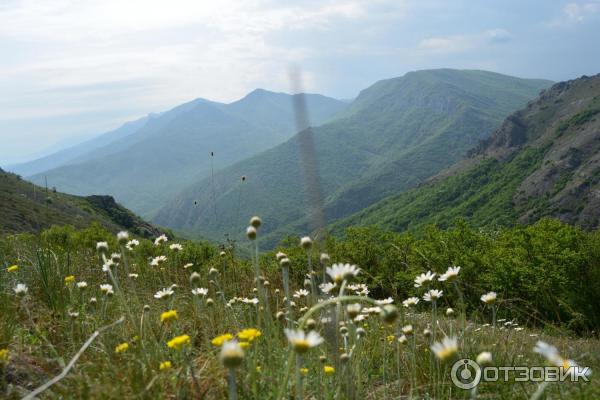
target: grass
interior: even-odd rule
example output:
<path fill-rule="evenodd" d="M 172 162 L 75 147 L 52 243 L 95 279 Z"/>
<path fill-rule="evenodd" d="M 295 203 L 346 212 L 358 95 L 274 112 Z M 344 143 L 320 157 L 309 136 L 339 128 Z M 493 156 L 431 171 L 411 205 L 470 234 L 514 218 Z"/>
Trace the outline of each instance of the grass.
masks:
<path fill-rule="evenodd" d="M 0 389 L 1 396 L 8 399 L 19 398 L 58 375 L 96 330 L 104 329 L 86 349 L 66 376 L 41 394 L 40 398 L 239 398 L 250 399 L 313 398 L 319 399 L 474 398 L 531 398 L 539 387 L 536 382 L 488 382 L 480 384 L 476 393 L 453 387 L 449 375 L 451 365 L 460 358 L 475 359 L 480 352 L 491 351 L 494 365 L 545 365 L 546 361 L 532 350 L 539 339 L 556 345 L 563 356 L 596 370 L 600 367 L 600 344 L 596 338 L 573 337 L 558 328 L 544 331 L 500 319 L 493 327 L 490 309 L 482 303 L 478 311 L 467 315 L 457 306 L 453 316 L 447 316 L 440 300 L 436 308 L 422 299 L 415 307 L 402 307 L 402 298 L 393 299 L 393 305 L 383 306 L 350 286 L 364 280 L 364 270 L 355 278 L 341 277 L 329 294 L 311 293 L 311 285 L 304 282 L 304 275 L 312 268 L 316 269 L 312 279 L 322 281 L 324 265 L 292 258 L 290 280 L 293 304 L 287 315 L 282 273 L 274 254 L 270 253 L 251 261 L 235 255 L 243 249 L 226 248 L 220 252 L 210 246 L 187 241 L 178 252 L 170 248 L 172 241 L 156 245 L 144 238 L 132 251 L 118 245 L 115 237 L 95 237 L 109 242 L 108 259 L 113 252 L 121 254 L 118 265 L 103 273 L 104 260 L 89 239 L 70 244 L 45 237 L 9 236 L 0 240 L 0 351 Z M 593 376 L 589 383 L 553 383 L 545 389 L 548 398 L 590 399 L 600 397 L 600 388 Z M 284 329 L 314 329 L 325 341 L 304 353 L 295 353 L 284 334 Z M 456 283 L 434 281 L 417 290 L 420 296 L 431 288 L 443 289 L 443 298 L 460 303 L 464 277 L 459 273 Z M 214 339 L 227 334 L 244 345 L 240 366 L 220 358 L 223 344 Z M 430 346 L 446 337 L 455 337 L 459 347 L 440 359 L 432 354 Z M 18 283 L 26 284 L 28 292 L 20 296 L 13 291 Z M 363 305 L 359 318 L 346 305 L 357 303 Z M 158 290 L 172 288 L 173 295 L 157 299 Z M 100 284 L 111 284 L 114 293 L 108 295 L 100 290 Z M 402 328 L 411 325 L 414 334 L 402 339 Z M 152 266 L 148 260 L 164 255 L 167 259 Z M 502 310 L 505 301 L 500 297 L 494 307 Z M 207 289 L 206 294 L 191 294 L 197 288 Z M 248 244 L 248 253 L 253 252 L 261 231 L 256 242 Z M 257 267 L 260 285 L 254 284 Z M 308 295 L 296 291 L 306 286 Z M 316 257 L 317 247 L 307 251 Z M 111 326 L 123 316 L 125 321 Z"/>

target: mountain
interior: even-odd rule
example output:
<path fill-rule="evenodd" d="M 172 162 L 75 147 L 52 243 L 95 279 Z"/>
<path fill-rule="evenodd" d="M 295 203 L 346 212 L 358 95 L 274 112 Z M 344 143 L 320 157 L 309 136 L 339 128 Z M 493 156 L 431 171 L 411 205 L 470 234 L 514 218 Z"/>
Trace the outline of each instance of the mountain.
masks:
<path fill-rule="evenodd" d="M 238 101 L 227 104 L 198 99 L 161 114 L 137 122 L 127 134 L 122 133 L 125 127 L 120 129 L 121 137 L 110 141 L 103 146 L 91 148 L 64 164 L 27 177 L 39 185 L 47 179 L 49 184 L 63 191 L 76 194 L 109 193 L 126 206 L 145 216 L 152 215 L 167 199 L 193 182 L 210 176 L 212 169 L 224 167 L 282 142 L 294 134 L 293 101 L 294 96 L 257 89 Z M 347 106 L 344 102 L 316 94 L 306 94 L 308 108 L 318 121 L 323 122 Z M 109 136 L 116 137 L 114 132 Z"/>
<path fill-rule="evenodd" d="M 387 198 L 360 212 L 337 223 L 334 228 L 338 230 L 346 226 L 375 224 L 394 230 L 418 230 L 431 223 L 444 227 L 454 223 L 457 218 L 466 219 L 476 226 L 511 225 L 518 223 L 531 223 L 543 217 L 549 216 L 590 229 L 600 226 L 600 74 L 556 84 L 541 94 L 539 98 L 507 118 L 499 129 L 470 152 L 470 157 L 450 168 L 419 188 Z"/>
<path fill-rule="evenodd" d="M 349 107 L 329 122 L 316 128 L 311 128 L 327 221 L 352 214 L 392 194 L 411 188 L 457 161 L 471 148 L 498 128 L 505 117 L 524 105 L 542 89 L 550 85 L 550 81 L 521 79 L 490 72 L 441 69 L 407 73 L 402 77 L 381 81 L 362 91 Z M 157 214 L 154 220 L 161 224 L 215 238 L 240 232 L 249 217 L 254 214 L 262 216 L 266 224 L 260 230 L 271 238 L 264 241 L 272 243 L 281 235 L 311 232 L 311 227 L 306 217 L 303 170 L 299 154 L 304 131 L 283 144 L 226 168 L 214 176 L 215 189 L 210 191 L 212 180 L 199 180 L 167 203 Z"/>
<path fill-rule="evenodd" d="M 80 228 L 86 227 L 93 222 L 97 222 L 113 232 L 127 230 L 139 236 L 152 237 L 159 235 L 160 231 L 114 201 L 111 196 L 96 196 L 81 197 L 69 195 L 45 189 L 23 180 L 17 175 L 0 170 L 0 234 L 26 232 L 36 232 L 54 225 L 70 225 Z"/>

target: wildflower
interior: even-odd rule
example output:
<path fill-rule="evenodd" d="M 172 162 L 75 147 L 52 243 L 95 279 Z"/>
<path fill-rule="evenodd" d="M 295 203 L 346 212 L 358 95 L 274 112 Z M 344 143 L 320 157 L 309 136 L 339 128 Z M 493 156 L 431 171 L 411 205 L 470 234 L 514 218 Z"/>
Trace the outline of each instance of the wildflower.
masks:
<path fill-rule="evenodd" d="M 367 285 L 363 284 L 354 284 L 346 286 L 348 289 L 354 291 L 357 295 L 368 296 L 369 292 Z"/>
<path fill-rule="evenodd" d="M 69 275 L 64 278 L 64 281 L 65 285 L 69 285 L 74 283 L 75 281 L 75 276 L 73 275 Z"/>
<path fill-rule="evenodd" d="M 128 350 L 129 348 L 129 343 L 128 345 L 127 341 L 116 346 L 115 351 L 116 354 L 122 353 Z"/>
<path fill-rule="evenodd" d="M 162 264 L 167 261 L 167 257 L 163 255 L 161 255 L 154 258 L 150 261 L 150 265 L 153 266 L 159 266 Z"/>
<path fill-rule="evenodd" d="M 307 236 L 300 238 L 300 246 L 306 250 L 309 250 L 312 246 L 313 243 L 311 238 Z"/>
<path fill-rule="evenodd" d="M 240 331 L 237 335 L 240 340 L 246 342 L 251 342 L 262 335 L 261 331 L 255 328 L 248 328 Z"/>
<path fill-rule="evenodd" d="M 108 252 L 108 243 L 106 242 L 97 242 L 96 246 L 96 250 L 100 253 L 104 253 Z"/>
<path fill-rule="evenodd" d="M 276 259 L 277 261 L 281 261 L 281 259 L 286 258 L 287 258 L 287 255 L 285 253 L 281 252 L 277 252 L 276 255 Z"/>
<path fill-rule="evenodd" d="M 329 282 L 327 283 L 323 283 L 319 285 L 320 290 L 325 294 L 327 294 L 336 287 L 336 284 L 334 283 Z"/>
<path fill-rule="evenodd" d="M 96 297 L 91 297 L 89 300 L 90 305 L 93 306 L 97 304 L 97 300 Z"/>
<path fill-rule="evenodd" d="M 246 234 L 249 240 L 255 240 L 257 236 L 257 232 L 255 227 L 252 226 L 248 226 L 246 230 Z"/>
<path fill-rule="evenodd" d="M 398 338 L 398 342 L 401 344 L 406 344 L 408 341 L 407 336 L 404 334 L 403 334 Z"/>
<path fill-rule="evenodd" d="M 113 263 L 118 264 L 120 262 L 121 258 L 121 254 L 119 253 L 112 253 L 110 259 Z"/>
<path fill-rule="evenodd" d="M 230 341 L 234 338 L 233 335 L 229 333 L 225 333 L 216 337 L 211 340 L 211 344 L 218 347 L 222 346 L 226 341 Z"/>
<path fill-rule="evenodd" d="M 100 287 L 101 292 L 102 292 L 106 295 L 110 295 L 114 294 L 113 286 L 109 284 L 101 284 Z"/>
<path fill-rule="evenodd" d="M 81 281 L 76 283 L 77 288 L 82 289 L 84 289 L 88 287 L 88 286 L 87 282 L 83 281 Z"/>
<path fill-rule="evenodd" d="M 134 239 L 128 241 L 125 247 L 129 250 L 132 251 L 135 247 L 139 246 L 140 242 L 138 240 Z"/>
<path fill-rule="evenodd" d="M 0 363 L 3 363 L 8 361 L 9 354 L 9 350 L 7 349 L 0 349 Z"/>
<path fill-rule="evenodd" d="M 444 274 L 440 275 L 438 280 L 444 282 L 442 281 L 446 281 L 450 282 L 457 278 L 460 270 L 462 268 L 459 266 L 453 266 L 448 268 L 448 269 Z"/>
<path fill-rule="evenodd" d="M 422 286 L 426 283 L 432 282 L 437 274 L 431 272 L 431 271 L 426 272 L 428 273 L 424 273 L 417 276 L 414 281 L 415 282 L 414 287 L 418 288 Z"/>
<path fill-rule="evenodd" d="M 235 368 L 239 366 L 242 362 L 244 358 L 244 352 L 239 343 L 234 340 L 224 342 L 220 354 L 220 359 L 223 365 L 228 368 Z"/>
<path fill-rule="evenodd" d="M 567 373 L 573 374 L 574 372 L 568 368 L 576 368 L 580 366 L 573 360 L 563 358 L 559 353 L 556 347 L 542 341 L 538 341 L 534 348 L 534 352 L 539 354 L 546 358 L 549 363 L 555 366 L 560 367 L 569 372 Z M 586 377 L 591 374 L 591 370 L 587 366 L 583 372 Z"/>
<path fill-rule="evenodd" d="M 241 299 L 241 302 L 246 303 L 244 304 L 248 304 L 257 305 L 259 303 L 259 299 L 257 298 L 247 299 L 249 298 L 245 298 Z"/>
<path fill-rule="evenodd" d="M 77 312 L 69 311 L 68 313 L 69 317 L 72 317 L 70 318 L 75 319 L 79 317 L 79 312 Z"/>
<path fill-rule="evenodd" d="M 305 376 L 307 375 L 309 371 L 308 368 L 302 367 L 304 368 L 300 368 L 299 370 L 301 374 Z"/>
<path fill-rule="evenodd" d="M 258 229 L 262 224 L 262 220 L 257 216 L 255 216 L 250 219 L 250 225 L 256 229 Z"/>
<path fill-rule="evenodd" d="M 409 336 L 413 334 L 413 326 L 411 325 L 405 325 L 407 326 L 403 326 L 402 329 L 403 334 Z"/>
<path fill-rule="evenodd" d="M 167 299 L 171 297 L 174 293 L 174 292 L 172 288 L 163 288 L 155 293 L 154 298 L 159 299 Z"/>
<path fill-rule="evenodd" d="M 10 273 L 15 272 L 17 272 L 19 268 L 18 265 L 14 265 L 10 266 L 5 270 Z"/>
<path fill-rule="evenodd" d="M 493 304 L 496 302 L 497 296 L 496 292 L 492 292 L 494 291 L 490 292 L 489 292 L 481 296 L 481 301 L 486 304 L 489 305 Z"/>
<path fill-rule="evenodd" d="M 285 257 L 279 261 L 281 267 L 284 268 L 289 268 L 289 267 L 291 264 L 291 262 L 289 258 Z"/>
<path fill-rule="evenodd" d="M 390 324 L 394 322 L 398 316 L 398 312 L 397 308 L 393 305 L 389 304 L 383 306 L 381 310 L 380 315 L 384 322 Z"/>
<path fill-rule="evenodd" d="M 430 337 L 432 334 L 431 330 L 427 328 L 423 330 L 423 335 L 426 337 Z"/>
<path fill-rule="evenodd" d="M 430 290 L 424 294 L 423 299 L 424 300 L 428 302 L 436 301 L 437 300 L 442 297 L 443 293 L 444 292 L 439 290 L 433 289 Z"/>
<path fill-rule="evenodd" d="M 225 251 L 221 251 L 220 253 L 220 257 L 223 258 L 225 258 L 227 254 Z"/>
<path fill-rule="evenodd" d="M 353 303 L 355 304 L 351 304 L 346 307 L 346 312 L 347 310 L 348 315 L 351 319 L 355 319 L 359 314 L 361 312 L 362 306 L 360 303 Z"/>
<path fill-rule="evenodd" d="M 454 309 L 452 308 L 447 308 L 446 313 L 447 317 L 448 315 L 449 317 L 454 315 L 455 313 Z"/>
<path fill-rule="evenodd" d="M 175 320 L 178 319 L 178 315 L 176 310 L 170 310 L 164 312 L 160 315 L 160 319 L 162 323 L 167 323 L 171 321 L 171 320 Z"/>
<path fill-rule="evenodd" d="M 288 340 L 296 352 L 301 354 L 306 353 L 310 349 L 319 345 L 324 341 L 322 337 L 315 331 L 311 331 L 307 334 L 302 330 L 297 330 L 285 329 L 284 331 Z"/>
<path fill-rule="evenodd" d="M 395 336 L 393 335 L 389 335 L 385 338 L 389 341 L 387 342 L 393 342 L 395 338 Z"/>
<path fill-rule="evenodd" d="M 410 306 L 415 306 L 418 304 L 419 300 L 419 298 L 417 297 L 410 297 L 402 302 L 403 306 L 407 308 L 412 307 Z"/>
<path fill-rule="evenodd" d="M 28 290 L 28 288 L 25 284 L 19 283 L 12 289 L 14 290 L 15 294 L 19 295 L 23 295 L 27 294 Z"/>
<path fill-rule="evenodd" d="M 192 294 L 197 296 L 199 295 L 203 297 L 205 297 L 208 293 L 208 289 L 206 288 L 196 288 L 191 290 Z"/>
<path fill-rule="evenodd" d="M 159 368 L 160 371 L 166 370 L 172 368 L 172 365 L 171 361 L 164 361 L 160 363 Z"/>
<path fill-rule="evenodd" d="M 330 260 L 330 256 L 326 253 L 321 253 L 320 258 L 320 260 L 321 264 L 325 264 L 329 262 Z"/>
<path fill-rule="evenodd" d="M 192 263 L 187 263 L 183 265 L 183 268 L 186 269 L 193 267 L 194 264 Z"/>
<path fill-rule="evenodd" d="M 305 297 L 309 295 L 309 293 L 308 291 L 304 289 L 300 289 L 295 292 L 293 296 L 295 298 Z"/>
<path fill-rule="evenodd" d="M 434 353 L 439 360 L 444 361 L 454 356 L 458 351 L 458 346 L 457 339 L 453 337 L 451 338 L 445 336 L 441 343 L 439 342 L 434 343 L 430 348 Z"/>
<path fill-rule="evenodd" d="M 380 300 L 376 300 L 377 304 L 382 305 L 392 304 L 393 303 L 393 299 L 392 297 L 388 297 L 387 299 Z"/>
<path fill-rule="evenodd" d="M 189 335 L 181 335 L 174 338 L 167 342 L 167 346 L 170 348 L 177 350 L 181 350 L 184 346 L 189 345 L 190 345 L 191 341 Z"/>
<path fill-rule="evenodd" d="M 340 283 L 343 281 L 356 276 L 361 271 L 357 266 L 348 264 L 343 264 L 334 264 L 330 267 L 326 267 L 326 272 L 335 283 Z"/>
<path fill-rule="evenodd" d="M 333 366 L 325 365 L 323 368 L 323 373 L 324 371 L 325 375 L 333 375 L 335 372 L 335 368 Z"/>
<path fill-rule="evenodd" d="M 219 272 L 216 268 L 212 267 L 214 268 L 210 268 L 208 273 L 209 275 L 209 276 L 213 277 L 218 275 L 219 273 Z"/>
<path fill-rule="evenodd" d="M 137 279 L 139 276 L 139 274 L 135 273 L 129 273 L 128 276 L 133 279 Z"/>
<path fill-rule="evenodd" d="M 488 365 L 492 363 L 492 355 L 490 352 L 484 351 L 486 352 L 481 352 L 476 358 L 476 362 L 480 365 Z"/>
<path fill-rule="evenodd" d="M 171 251 L 176 252 L 182 251 L 183 250 L 183 246 L 180 244 L 174 243 L 176 244 L 171 244 L 169 247 Z"/>
<path fill-rule="evenodd" d="M 117 241 L 118 241 L 120 245 L 124 245 L 128 242 L 129 238 L 129 233 L 126 231 L 121 231 L 117 233 Z"/>
<path fill-rule="evenodd" d="M 117 264 L 111 259 L 109 259 L 103 264 L 102 269 L 103 272 L 108 272 L 112 270 Z"/>
<path fill-rule="evenodd" d="M 163 234 L 161 235 L 155 239 L 154 244 L 156 246 L 158 246 L 168 241 L 168 239 L 166 235 Z"/>

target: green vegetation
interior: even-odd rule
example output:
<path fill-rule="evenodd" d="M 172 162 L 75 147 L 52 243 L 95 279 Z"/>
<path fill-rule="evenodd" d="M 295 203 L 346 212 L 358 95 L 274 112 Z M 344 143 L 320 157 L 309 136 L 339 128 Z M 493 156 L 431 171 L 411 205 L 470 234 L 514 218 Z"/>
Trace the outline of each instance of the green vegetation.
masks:
<path fill-rule="evenodd" d="M 548 81 L 520 79 L 483 71 L 442 70 L 410 72 L 402 77 L 379 82 L 361 92 L 349 108 L 331 122 L 312 129 L 326 217 L 330 221 L 352 214 L 388 196 L 409 189 L 457 161 L 473 146 L 493 132 L 507 115 L 524 105 L 548 85 Z M 153 220 L 166 226 L 221 240 L 225 234 L 239 238 L 236 227 L 256 211 L 270 221 L 265 227 L 270 245 L 275 245 L 279 237 L 312 230 L 306 216 L 306 201 L 303 163 L 300 157 L 300 135 L 296 136 L 283 144 L 225 169 L 215 174 L 216 192 L 212 192 L 212 179 L 200 180 L 164 206 Z M 240 176 L 248 177 L 242 183 Z"/>
<path fill-rule="evenodd" d="M 111 196 L 100 196 L 78 197 L 57 192 L 53 189 L 48 190 L 22 180 L 19 176 L 0 170 L 0 234 L 23 232 L 38 232 L 53 225 L 72 225 L 76 227 L 85 227 L 94 221 L 114 232 L 125 229 L 142 236 L 153 236 L 157 234 L 158 230 L 115 202 Z"/>
<path fill-rule="evenodd" d="M 293 96 L 261 90 L 255 90 L 239 101 L 225 104 L 199 99 L 181 105 L 167 112 L 151 116 L 139 123 L 133 123 L 134 130 L 128 125 L 115 132 L 111 132 L 84 145 L 88 151 L 77 151 L 75 156 L 66 157 L 63 163 L 28 177 L 35 183 L 42 184 L 46 178 L 50 184 L 65 192 L 83 195 L 107 193 L 115 197 L 118 201 L 146 218 L 150 216 L 173 196 L 192 183 L 211 176 L 211 169 L 217 170 L 276 145 L 289 138 L 295 132 L 295 121 L 293 115 Z M 307 94 L 305 99 L 314 122 L 322 123 L 347 106 L 344 102 L 316 94 Z M 15 169 L 26 171 L 39 168 L 38 164 L 46 165 L 46 158 Z"/>
<path fill-rule="evenodd" d="M 203 242 L 140 241 L 136 247 L 128 238 L 121 242 L 98 225 L 82 230 L 55 227 L 40 235 L 22 234 L 2 237 L 0 247 L 0 397 L 8 399 L 21 398 L 59 374 L 73 356 L 81 356 L 61 380 L 41 393 L 38 398 L 180 398 L 247 399 L 318 398 L 322 399 L 441 398 L 529 399 L 538 391 L 552 398 L 587 399 L 600 397 L 600 387 L 593 375 L 588 383 L 482 382 L 476 392 L 454 388 L 450 379 L 451 366 L 461 358 L 475 359 L 483 352 L 490 352 L 493 366 L 564 364 L 570 359 L 597 372 L 600 367 L 600 344 L 596 338 L 576 337 L 600 326 L 598 299 L 600 235 L 547 219 L 532 226 L 486 232 L 462 224 L 451 230 L 429 229 L 422 239 L 372 228 L 350 228 L 345 236 L 303 250 L 295 238 L 279 249 L 288 255 L 291 275 L 288 282 L 273 252 L 262 254 L 257 265 L 235 255 L 246 248 L 246 244 L 219 249 Z M 313 279 L 319 284 L 332 261 L 356 263 L 362 269 L 356 277 L 347 272 L 327 294 L 314 292 L 304 278 L 314 268 Z M 315 330 L 308 343 L 286 339 L 285 329 Z M 556 345 L 561 357 L 536 354 L 534 348 L 539 340 Z M 437 273 L 432 282 L 415 289 L 415 276 L 428 271 Z M 443 282 L 437 278 L 453 265 L 461 266 L 454 278 Z M 432 288 L 444 290 L 440 298 L 431 302 L 423 300 Z M 288 295 L 295 302 L 286 313 L 285 282 L 292 286 Z M 416 305 L 405 307 L 400 302 L 413 295 L 421 299 Z M 397 306 L 376 303 L 390 294 Z M 96 251 L 97 242 L 107 241 L 107 250 Z M 498 296 L 486 297 L 487 305 L 479 298 L 493 290 Z M 331 261 L 318 257 L 321 251 L 328 251 Z M 90 346 L 83 345 L 90 337 L 94 339 Z M 262 283 L 256 288 L 256 273 Z"/>

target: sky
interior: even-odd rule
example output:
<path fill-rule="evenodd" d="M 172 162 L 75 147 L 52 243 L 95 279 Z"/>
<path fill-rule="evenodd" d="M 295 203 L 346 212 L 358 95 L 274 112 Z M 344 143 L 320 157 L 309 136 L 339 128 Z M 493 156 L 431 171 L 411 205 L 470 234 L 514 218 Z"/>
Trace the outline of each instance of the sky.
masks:
<path fill-rule="evenodd" d="M 408 71 L 442 67 L 489 70 L 521 77 L 563 80 L 600 73 L 600 0 L 568 1 L 540 0 L 474 0 L 470 1 L 452 0 L 305 0 L 218 0 L 0 0 L 0 166 L 32 159 L 56 149 L 75 144 L 151 112 L 159 112 L 198 97 L 225 102 L 235 101 L 256 88 L 290 92 L 289 71 L 293 67 L 301 70 L 305 90 L 348 100 L 378 80 L 402 75 Z"/>

